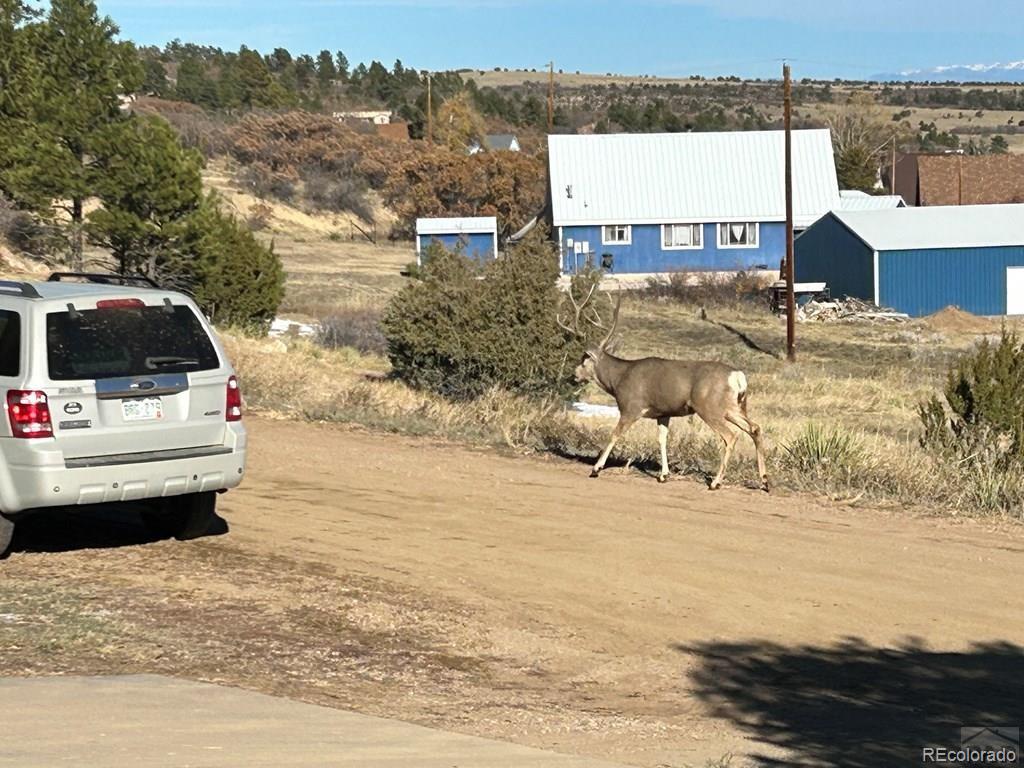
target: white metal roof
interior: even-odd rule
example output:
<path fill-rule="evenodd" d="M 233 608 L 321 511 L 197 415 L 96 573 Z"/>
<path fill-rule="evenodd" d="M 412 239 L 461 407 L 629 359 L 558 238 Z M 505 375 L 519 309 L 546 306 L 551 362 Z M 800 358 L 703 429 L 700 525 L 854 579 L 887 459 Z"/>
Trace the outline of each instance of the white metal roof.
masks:
<path fill-rule="evenodd" d="M 882 210 L 858 211 L 832 211 L 834 215 L 853 232 L 876 251 L 940 248 L 957 248 L 1015 246 L 1024 246 L 1024 203 L 995 205 L 907 207 Z"/>
<path fill-rule="evenodd" d="M 785 221 L 784 170 L 784 133 L 780 131 L 753 131 L 747 132 L 581 135 L 549 135 L 549 160 L 554 226 L 586 224 L 751 221 Z M 839 193 L 830 134 L 827 129 L 792 131 L 794 226 L 806 227 L 839 204 Z"/>
<path fill-rule="evenodd" d="M 449 234 L 493 233 L 497 231 L 497 217 L 462 217 L 460 218 L 418 218 L 416 222 L 416 235 Z"/>
<path fill-rule="evenodd" d="M 859 190 L 841 190 L 838 210 L 854 211 L 898 208 L 904 206 L 905 202 L 901 195 L 870 195 Z"/>

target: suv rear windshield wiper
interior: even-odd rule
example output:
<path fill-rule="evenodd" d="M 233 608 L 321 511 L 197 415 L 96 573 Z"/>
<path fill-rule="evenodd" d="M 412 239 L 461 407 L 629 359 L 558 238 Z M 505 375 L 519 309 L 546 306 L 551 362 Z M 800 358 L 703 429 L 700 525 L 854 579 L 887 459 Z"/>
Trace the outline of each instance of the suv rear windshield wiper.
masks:
<path fill-rule="evenodd" d="M 148 368 L 158 368 L 177 365 L 188 366 L 200 366 L 200 361 L 196 359 L 176 356 L 154 356 L 145 358 L 145 363 Z"/>

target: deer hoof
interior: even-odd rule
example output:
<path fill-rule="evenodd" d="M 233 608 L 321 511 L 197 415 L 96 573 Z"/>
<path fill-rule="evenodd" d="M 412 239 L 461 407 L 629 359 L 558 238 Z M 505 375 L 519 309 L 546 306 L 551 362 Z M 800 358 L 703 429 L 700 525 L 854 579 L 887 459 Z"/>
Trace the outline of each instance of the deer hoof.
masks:
<path fill-rule="evenodd" d="M 763 478 L 762 481 L 761 490 L 767 493 L 770 493 L 770 486 L 769 482 L 767 478 Z"/>
<path fill-rule="evenodd" d="M 589 476 L 591 478 L 598 478 L 599 476 L 599 470 L 595 469 L 593 470 L 592 470 Z"/>
<path fill-rule="evenodd" d="M 718 483 L 717 483 L 713 481 L 709 484 L 708 488 L 710 491 L 714 491 L 719 490 L 721 486 L 720 482 Z"/>
<path fill-rule="evenodd" d="M 659 483 L 666 483 L 668 480 L 668 476 L 666 475 L 659 475 L 657 479 Z"/>

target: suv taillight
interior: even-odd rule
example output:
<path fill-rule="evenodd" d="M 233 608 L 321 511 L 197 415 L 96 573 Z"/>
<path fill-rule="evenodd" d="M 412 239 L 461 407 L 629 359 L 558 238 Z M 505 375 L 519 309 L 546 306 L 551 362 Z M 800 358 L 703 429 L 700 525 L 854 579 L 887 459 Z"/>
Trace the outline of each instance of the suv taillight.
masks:
<path fill-rule="evenodd" d="M 240 421 L 242 417 L 242 397 L 237 378 L 233 375 L 229 377 L 227 385 L 226 408 L 226 421 Z"/>
<path fill-rule="evenodd" d="M 42 391 L 9 390 L 6 397 L 6 406 L 13 437 L 20 438 L 34 438 L 49 437 L 53 436 L 53 430 L 49 408 L 47 395 Z"/>

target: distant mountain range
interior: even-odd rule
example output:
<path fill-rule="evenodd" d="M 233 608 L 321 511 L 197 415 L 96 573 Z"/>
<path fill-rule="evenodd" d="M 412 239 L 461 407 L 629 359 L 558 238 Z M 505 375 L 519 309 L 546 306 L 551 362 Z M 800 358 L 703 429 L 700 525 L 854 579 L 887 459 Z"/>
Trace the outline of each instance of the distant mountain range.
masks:
<path fill-rule="evenodd" d="M 1024 60 L 1014 62 L 987 64 L 954 65 L 938 66 L 930 69 L 910 70 L 899 73 L 886 73 L 874 75 L 870 79 L 880 81 L 944 81 L 967 82 L 1005 82 L 1024 83 Z"/>

